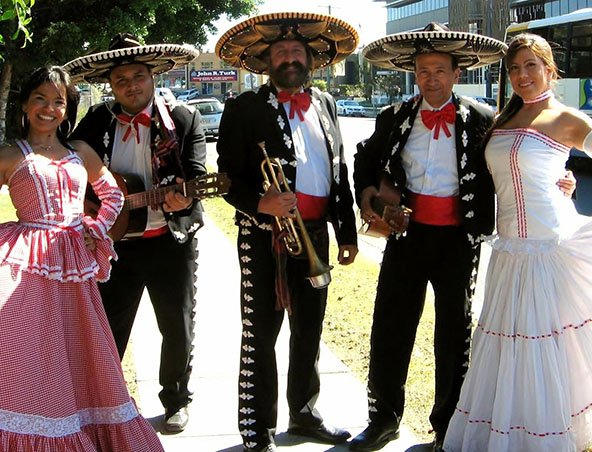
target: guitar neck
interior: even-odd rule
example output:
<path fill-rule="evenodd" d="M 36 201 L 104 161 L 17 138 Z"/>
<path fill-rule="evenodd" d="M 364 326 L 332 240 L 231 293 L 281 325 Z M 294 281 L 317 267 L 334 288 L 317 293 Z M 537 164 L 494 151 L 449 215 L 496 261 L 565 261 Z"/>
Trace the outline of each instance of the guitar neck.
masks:
<path fill-rule="evenodd" d="M 131 210 L 149 206 L 162 204 L 165 200 L 166 193 L 170 191 L 178 191 L 183 192 L 182 188 L 182 184 L 175 184 L 150 190 L 148 191 L 133 194 L 125 196 L 125 202 L 123 210 Z"/>

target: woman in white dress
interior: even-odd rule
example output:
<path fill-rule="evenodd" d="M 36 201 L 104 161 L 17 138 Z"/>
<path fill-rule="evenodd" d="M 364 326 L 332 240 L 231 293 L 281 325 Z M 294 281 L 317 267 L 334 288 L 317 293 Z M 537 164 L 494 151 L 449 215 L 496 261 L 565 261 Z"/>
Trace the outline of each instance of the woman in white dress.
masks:
<path fill-rule="evenodd" d="M 570 148 L 575 147 L 592 155 L 592 120 L 577 110 L 565 106 L 555 99 L 551 87 L 557 75 L 550 46 L 542 37 L 522 33 L 511 41 L 505 62 L 514 92 L 512 99 L 497 120 L 487 137 L 486 158 L 495 183 L 498 204 L 497 233 L 487 275 L 484 306 L 473 337 L 472 359 L 455 413 L 450 423 L 444 443 L 444 450 L 450 452 L 579 452 L 592 445 L 592 219 L 578 215 L 572 201 L 556 188 L 556 181 L 564 174 Z"/>

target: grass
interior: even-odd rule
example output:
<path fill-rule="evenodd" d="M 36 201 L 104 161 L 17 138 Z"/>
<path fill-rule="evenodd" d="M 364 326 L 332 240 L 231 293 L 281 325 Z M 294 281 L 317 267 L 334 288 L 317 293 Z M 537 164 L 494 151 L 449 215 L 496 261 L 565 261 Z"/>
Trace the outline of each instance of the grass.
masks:
<path fill-rule="evenodd" d="M 374 297 L 380 265 L 360 253 L 356 258 L 355 263 L 349 266 L 336 265 L 332 272 L 332 282 L 330 286 L 323 333 L 323 340 L 337 357 L 345 363 L 359 380 L 365 384 L 367 378 Z M 431 441 L 432 437 L 428 432 L 431 427 L 428 420 L 434 397 L 434 376 L 433 335 L 434 321 L 433 298 L 428 298 L 417 334 L 410 367 L 406 391 L 406 404 L 404 422 L 421 441 Z M 238 231 L 233 221 L 234 209 L 220 198 L 210 198 L 202 201 L 209 218 L 234 242 Z M 336 262 L 337 250 L 336 244 L 332 242 L 330 252 L 331 262 Z"/>

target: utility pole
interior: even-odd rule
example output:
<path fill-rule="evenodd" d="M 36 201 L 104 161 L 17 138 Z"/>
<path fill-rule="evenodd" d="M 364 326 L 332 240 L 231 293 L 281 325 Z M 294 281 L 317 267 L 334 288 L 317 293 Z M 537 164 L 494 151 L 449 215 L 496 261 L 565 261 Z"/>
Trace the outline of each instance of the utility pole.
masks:
<path fill-rule="evenodd" d="M 491 16 L 493 11 L 492 9 L 491 0 L 484 0 L 486 3 L 486 8 L 483 10 L 485 18 L 486 24 L 486 35 L 490 37 L 492 36 L 492 29 Z M 485 70 L 486 70 L 486 97 L 492 97 L 492 79 L 491 66 L 487 66 Z"/>

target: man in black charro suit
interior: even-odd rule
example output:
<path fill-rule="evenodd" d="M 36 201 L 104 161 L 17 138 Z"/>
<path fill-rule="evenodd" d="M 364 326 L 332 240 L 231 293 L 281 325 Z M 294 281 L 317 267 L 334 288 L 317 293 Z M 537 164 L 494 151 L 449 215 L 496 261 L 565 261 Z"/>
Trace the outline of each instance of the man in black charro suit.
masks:
<path fill-rule="evenodd" d="M 112 40 L 108 51 L 79 58 L 68 63 L 65 67 L 75 79 L 91 82 L 109 82 L 116 100 L 92 106 L 73 133 L 71 138 L 87 141 L 112 171 L 140 176 L 146 190 L 205 175 L 205 136 L 201 127 L 199 112 L 184 105 L 166 105 L 160 96 L 155 96 L 153 74 L 164 72 L 193 60 L 199 54 L 193 47 L 168 44 L 142 45 L 130 34 L 119 34 Z M 158 394 L 165 409 L 165 429 L 171 433 L 182 431 L 188 422 L 187 406 L 192 399 L 188 386 L 191 371 L 194 306 L 194 278 L 197 254 L 195 233 L 203 224 L 201 203 L 178 192 L 168 192 L 163 205 L 149 208 L 146 229 L 134 235 L 128 234 L 114 246 L 119 258 L 113 265 L 110 280 L 100 286 L 101 295 L 120 356 L 124 354 L 142 293 L 147 287 L 163 340 L 162 344 L 159 381 L 163 388 Z M 173 129 L 179 145 L 163 146 Z"/>
<path fill-rule="evenodd" d="M 252 18 L 228 31 L 217 44 L 216 52 L 226 63 L 260 73 L 268 72 L 272 81 L 255 92 L 247 92 L 227 102 L 221 123 L 218 147 L 220 171 L 227 172 L 233 183 L 225 199 L 236 208 L 236 223 L 239 228 L 237 247 L 241 270 L 241 309 L 243 326 L 239 383 L 239 426 L 245 452 L 270 452 L 276 450 L 274 439 L 277 416 L 278 383 L 274 347 L 284 316 L 283 306 L 291 312 L 289 319 L 291 328 L 287 395 L 290 419 L 288 433 L 308 437 L 320 442 L 334 444 L 345 442 L 350 435 L 344 430 L 327 425 L 315 407 L 320 388 L 318 365 L 320 338 L 328 290 L 313 288 L 307 278 L 308 260 L 285 255 L 281 242 L 274 253 L 272 244 L 274 217 L 294 217 L 293 209 L 297 204 L 320 260 L 327 264 L 329 243 L 327 220 L 332 223 L 339 248 L 338 261 L 345 266 L 353 262 L 357 249 L 355 222 L 335 102 L 330 95 L 306 87 L 311 65 L 317 68 L 337 62 L 356 48 L 357 34 L 350 25 L 332 17 L 305 13 L 278 13 Z M 264 191 L 260 166 L 264 156 L 260 143 L 264 145 L 269 156 L 278 159 L 291 192 Z"/>
<path fill-rule="evenodd" d="M 436 320 L 434 343 L 436 363 L 436 382 L 435 401 L 430 420 L 436 435 L 434 450 L 439 450 L 456 403 L 468 363 L 471 329 L 471 298 L 474 291 L 481 243 L 494 227 L 494 191 L 480 142 L 493 120 L 493 112 L 486 106 L 451 92 L 462 69 L 476 67 L 499 60 L 507 47 L 497 40 L 468 33 L 453 33 L 438 24 L 430 24 L 424 31 L 392 35 L 369 45 L 363 50 L 366 58 L 378 65 L 414 72 L 420 95 L 385 109 L 377 116 L 375 133 L 366 141 L 360 144 L 355 159 L 354 179 L 356 198 L 365 221 L 373 221 L 378 214 L 371 207 L 371 200 L 379 194 L 381 183 L 402 190 L 402 203 L 413 210 L 409 227 L 404 235 L 391 235 L 385 249 L 377 290 L 372 331 L 368 390 L 369 426 L 350 443 L 350 451 L 377 451 L 390 441 L 397 438 L 405 400 L 405 384 L 417 327 L 423 308 L 427 282 L 434 287 Z M 446 51 L 454 43 L 458 53 Z M 479 48 L 476 42 L 482 43 L 481 52 L 468 50 Z M 384 59 L 384 49 L 392 54 Z"/>

